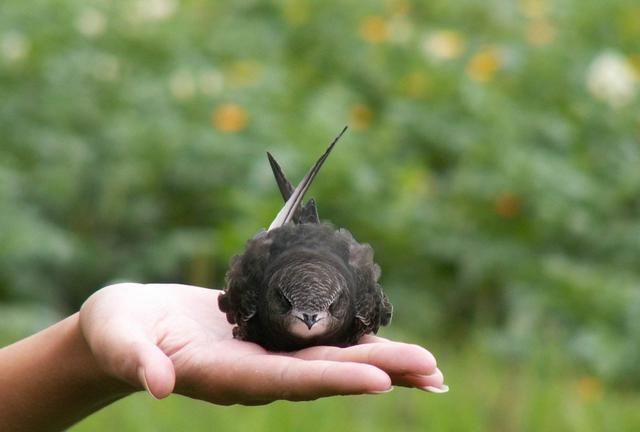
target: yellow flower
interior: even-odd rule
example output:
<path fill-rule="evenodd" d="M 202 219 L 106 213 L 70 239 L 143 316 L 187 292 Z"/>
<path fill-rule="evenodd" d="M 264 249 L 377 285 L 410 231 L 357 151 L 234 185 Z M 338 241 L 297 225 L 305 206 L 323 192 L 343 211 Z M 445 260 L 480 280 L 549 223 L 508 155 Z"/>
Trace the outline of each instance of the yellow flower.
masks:
<path fill-rule="evenodd" d="M 367 105 L 361 104 L 356 104 L 351 108 L 350 117 L 350 123 L 354 129 L 365 129 L 371 126 L 373 121 L 374 115 L 373 111 Z"/>
<path fill-rule="evenodd" d="M 233 132 L 237 132 L 245 128 L 248 122 L 248 115 L 245 109 L 240 105 L 233 103 L 228 103 L 218 106 L 213 112 L 211 118 L 212 123 L 215 128 L 220 131 L 229 133 Z"/>
<path fill-rule="evenodd" d="M 527 40 L 533 45 L 541 46 L 542 45 L 546 45 L 550 43 L 555 39 L 556 31 L 552 23 L 546 19 L 534 19 L 529 22 L 526 34 Z"/>
<path fill-rule="evenodd" d="M 380 43 L 386 41 L 389 36 L 388 24 L 384 18 L 379 16 L 368 16 L 363 19 L 360 25 L 359 30 L 360 36 L 366 41 L 370 43 Z"/>
<path fill-rule="evenodd" d="M 469 77 L 474 80 L 480 82 L 486 82 L 492 79 L 495 74 L 499 69 L 501 65 L 501 58 L 500 51 L 494 47 L 489 47 L 481 50 L 475 54 L 473 56 L 470 60 L 467 65 L 466 71 Z"/>
<path fill-rule="evenodd" d="M 498 215 L 506 219 L 511 219 L 519 215 L 521 212 L 522 205 L 520 197 L 514 194 L 510 193 L 502 193 L 496 197 L 494 204 L 495 205 L 495 209 Z"/>
<path fill-rule="evenodd" d="M 577 381 L 576 388 L 578 394 L 582 400 L 587 401 L 593 401 L 600 400 L 602 396 L 602 385 L 600 380 L 594 377 L 585 376 L 581 378 Z"/>
<path fill-rule="evenodd" d="M 447 60 L 459 57 L 463 53 L 465 42 L 463 37 L 459 32 L 447 30 L 443 30 L 441 31 L 433 32 L 426 37 L 423 43 L 423 51 L 427 56 L 437 60 Z"/>

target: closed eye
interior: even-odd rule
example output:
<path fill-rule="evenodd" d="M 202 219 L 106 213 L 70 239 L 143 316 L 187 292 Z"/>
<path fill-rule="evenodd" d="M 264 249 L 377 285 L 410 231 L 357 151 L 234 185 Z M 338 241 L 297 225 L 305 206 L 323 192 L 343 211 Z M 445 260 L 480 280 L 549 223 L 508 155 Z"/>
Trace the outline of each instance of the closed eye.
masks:
<path fill-rule="evenodd" d="M 292 307 L 292 305 L 288 298 L 283 294 L 281 290 L 277 290 L 278 295 L 278 299 L 280 303 L 281 306 L 286 310 L 290 310 Z"/>
<path fill-rule="evenodd" d="M 342 296 L 340 296 L 334 300 L 329 307 L 329 311 L 331 315 L 335 316 L 339 314 L 342 314 L 344 308 L 342 307 L 343 305 Z"/>

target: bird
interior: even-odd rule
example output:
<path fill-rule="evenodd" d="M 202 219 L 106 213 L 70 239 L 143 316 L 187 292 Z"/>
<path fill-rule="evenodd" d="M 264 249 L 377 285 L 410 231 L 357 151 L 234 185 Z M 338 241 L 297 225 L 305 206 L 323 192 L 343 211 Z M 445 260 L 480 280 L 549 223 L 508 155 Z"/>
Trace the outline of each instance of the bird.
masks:
<path fill-rule="evenodd" d="M 374 250 L 369 244 L 358 243 L 347 229 L 337 229 L 329 222 L 320 222 L 315 199 L 311 199 L 303 204 L 303 198 L 324 162 L 347 129 L 346 125 L 305 176 L 298 186 L 294 188 L 271 153 L 266 153 L 277 184 L 285 203 L 267 230 L 262 230 L 247 242 L 244 252 L 233 257 L 226 275 L 224 291 L 218 298 L 219 309 L 225 314 L 228 322 L 235 325 L 232 330 L 234 338 L 256 343 L 270 351 L 294 351 L 317 345 L 344 347 L 356 344 L 363 335 L 377 332 L 380 327 L 390 323 L 394 308 L 379 284 L 380 268 L 374 261 Z"/>

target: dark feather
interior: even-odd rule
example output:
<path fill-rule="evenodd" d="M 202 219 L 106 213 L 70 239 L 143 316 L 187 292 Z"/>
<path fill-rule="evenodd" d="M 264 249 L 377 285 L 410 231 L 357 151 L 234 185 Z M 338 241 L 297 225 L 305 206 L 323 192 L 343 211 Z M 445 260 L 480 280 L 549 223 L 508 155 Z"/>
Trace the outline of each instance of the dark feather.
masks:
<path fill-rule="evenodd" d="M 302 201 L 304 195 L 309 188 L 324 162 L 331 152 L 335 145 L 347 129 L 346 125 L 338 136 L 334 139 L 321 157 L 316 162 L 293 192 L 268 229 L 270 230 L 278 228 L 291 221 L 294 213 Z"/>
<path fill-rule="evenodd" d="M 278 186 L 285 203 L 290 197 L 294 191 L 293 187 L 286 177 L 280 166 L 275 159 L 271 154 L 272 153 L 267 152 L 268 159 Z"/>
<path fill-rule="evenodd" d="M 373 259 L 373 250 L 368 244 L 359 244 L 345 228 L 337 230 L 330 224 L 320 223 L 314 199 L 301 206 L 303 195 L 343 131 L 294 190 L 271 153 L 269 160 L 280 191 L 286 203 L 269 230 L 260 232 L 247 243 L 244 253 L 233 258 L 226 279 L 225 292 L 219 296 L 219 307 L 227 316 L 228 322 L 235 324 L 234 337 L 258 343 L 270 350 L 293 350 L 312 345 L 325 345 L 346 346 L 356 343 L 362 335 L 378 331 L 379 327 L 390 322 L 393 308 L 378 283 L 380 269 Z"/>
<path fill-rule="evenodd" d="M 271 153 L 267 152 L 268 159 L 278 186 L 285 203 L 289 200 L 294 190 L 294 189 L 284 173 L 282 169 Z M 297 224 L 302 223 L 320 223 L 319 218 L 315 202 L 315 200 L 311 199 L 303 206 L 299 205 L 295 211 L 293 217 L 293 222 Z"/>

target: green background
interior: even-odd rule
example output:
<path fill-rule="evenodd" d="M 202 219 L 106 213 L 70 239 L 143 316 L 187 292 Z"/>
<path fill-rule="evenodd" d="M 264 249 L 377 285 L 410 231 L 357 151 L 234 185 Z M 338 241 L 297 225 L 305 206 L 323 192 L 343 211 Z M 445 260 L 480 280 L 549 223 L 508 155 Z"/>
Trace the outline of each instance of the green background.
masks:
<path fill-rule="evenodd" d="M 266 407 L 217 407 L 177 397 L 158 403 L 141 394 L 117 403 L 73 428 L 78 431 L 123 430 L 412 430 L 636 430 L 640 425 L 637 390 L 640 385 L 640 112 L 640 6 L 633 0 L 337 1 L 57 0 L 3 1 L 0 8 L 0 340 L 7 344 L 76 310 L 91 292 L 114 281 L 174 281 L 222 288 L 228 261 L 258 229 L 269 225 L 281 203 L 265 157 L 267 149 L 275 155 L 295 182 L 345 124 L 351 125 L 311 189 L 322 217 L 351 230 L 358 240 L 372 244 L 383 271 L 382 284 L 395 306 L 394 323 L 381 334 L 422 344 L 435 353 L 452 392 L 441 396 L 401 388 L 388 395 L 336 398 L 308 403 L 276 403 Z"/>

